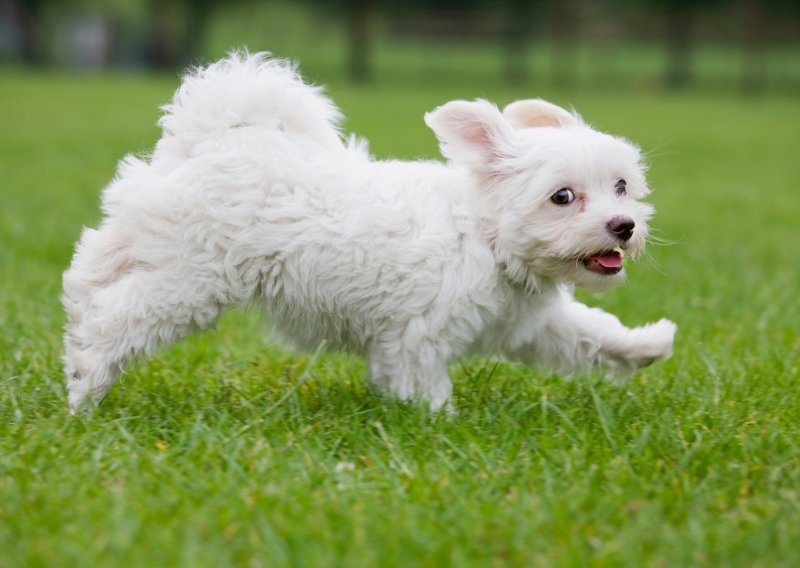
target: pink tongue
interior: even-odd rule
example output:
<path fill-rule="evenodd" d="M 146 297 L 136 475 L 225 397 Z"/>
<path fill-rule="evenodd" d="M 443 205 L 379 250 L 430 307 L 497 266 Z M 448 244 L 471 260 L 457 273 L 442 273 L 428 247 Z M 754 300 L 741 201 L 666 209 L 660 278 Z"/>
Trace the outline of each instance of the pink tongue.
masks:
<path fill-rule="evenodd" d="M 593 257 L 599 264 L 605 268 L 620 268 L 622 264 L 622 261 L 620 253 L 616 251 L 606 253 L 597 255 Z"/>

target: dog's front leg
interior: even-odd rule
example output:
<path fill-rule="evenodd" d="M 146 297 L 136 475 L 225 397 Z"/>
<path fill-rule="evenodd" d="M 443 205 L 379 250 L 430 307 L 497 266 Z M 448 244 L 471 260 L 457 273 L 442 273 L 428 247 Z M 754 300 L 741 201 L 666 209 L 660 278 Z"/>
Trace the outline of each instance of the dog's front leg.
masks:
<path fill-rule="evenodd" d="M 598 308 L 591 308 L 572 299 L 565 298 L 541 312 L 523 336 L 528 336 L 521 345 L 515 346 L 509 355 L 532 366 L 543 367 L 572 374 L 588 372 L 593 368 L 601 368 L 613 377 L 626 377 L 638 369 L 659 360 L 667 359 L 671 354 L 674 336 L 677 328 L 673 322 L 665 319 L 641 327 L 629 328 L 623 325 L 618 318 Z"/>

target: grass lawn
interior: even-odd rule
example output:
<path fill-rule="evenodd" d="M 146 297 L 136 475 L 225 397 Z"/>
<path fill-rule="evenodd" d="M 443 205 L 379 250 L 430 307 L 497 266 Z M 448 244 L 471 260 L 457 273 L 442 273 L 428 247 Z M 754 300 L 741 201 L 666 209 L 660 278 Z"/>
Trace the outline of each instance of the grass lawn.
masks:
<path fill-rule="evenodd" d="M 292 353 L 269 344 L 254 314 L 230 312 L 216 330 L 190 339 L 130 370 L 98 410 L 78 417 L 68 416 L 60 362 L 60 280 L 82 226 L 98 222 L 98 191 L 113 175 L 116 160 L 129 151 L 146 151 L 156 140 L 157 105 L 168 100 L 177 80 L 164 77 L 34 75 L 5 72 L 0 83 L 0 566 L 126 565 L 185 566 L 531 565 L 538 566 L 800 566 L 800 262 L 800 100 L 781 95 L 749 99 L 726 95 L 640 93 L 627 90 L 527 91 L 474 83 L 460 86 L 383 83 L 358 89 L 337 82 L 329 89 L 348 117 L 347 127 L 369 137 L 378 157 L 436 157 L 434 138 L 421 121 L 422 113 L 451 98 L 490 97 L 499 103 L 534 95 L 573 105 L 598 127 L 630 137 L 651 153 L 657 234 L 674 244 L 650 248 L 650 259 L 630 268 L 630 283 L 601 297 L 581 296 L 635 326 L 666 315 L 680 325 L 674 358 L 642 372 L 622 389 L 591 378 L 573 381 L 494 361 L 472 360 L 453 367 L 457 418 L 439 416 L 375 396 L 362 381 L 363 360 L 345 355 Z"/>

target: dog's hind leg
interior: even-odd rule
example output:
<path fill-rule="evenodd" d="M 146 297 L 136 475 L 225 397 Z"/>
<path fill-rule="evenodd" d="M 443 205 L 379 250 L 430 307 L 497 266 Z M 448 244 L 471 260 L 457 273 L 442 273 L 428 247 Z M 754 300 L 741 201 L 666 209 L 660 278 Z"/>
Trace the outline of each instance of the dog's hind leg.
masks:
<path fill-rule="evenodd" d="M 404 401 L 426 401 L 432 411 L 438 411 L 448 404 L 452 395 L 452 382 L 447 369 L 447 357 L 444 348 L 428 340 L 409 341 L 407 329 L 405 333 L 385 333 L 374 340 L 369 350 L 369 380 L 381 390 L 395 396 Z"/>
<path fill-rule="evenodd" d="M 64 303 L 70 320 L 66 328 L 64 361 L 68 380 L 68 398 L 70 409 L 75 412 L 91 397 L 95 403 L 99 403 L 129 360 L 135 356 L 151 354 L 159 345 L 168 345 L 186 336 L 192 331 L 207 328 L 215 322 L 224 305 L 219 292 L 206 284 L 214 280 L 175 267 L 155 269 L 151 267 L 133 267 L 117 280 L 98 286 L 97 280 L 87 283 L 86 266 L 76 267 L 74 262 L 72 269 L 65 274 L 65 288 Z"/>

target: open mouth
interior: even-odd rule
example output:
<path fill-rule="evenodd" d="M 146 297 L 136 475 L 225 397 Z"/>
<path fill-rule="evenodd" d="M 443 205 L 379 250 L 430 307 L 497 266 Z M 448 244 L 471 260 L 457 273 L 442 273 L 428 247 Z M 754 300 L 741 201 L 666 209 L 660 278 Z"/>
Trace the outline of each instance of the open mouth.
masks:
<path fill-rule="evenodd" d="M 616 250 L 611 250 L 597 253 L 584 258 L 583 263 L 587 270 L 600 274 L 607 275 L 611 275 L 619 273 L 622 269 L 622 256 L 620 251 Z"/>

